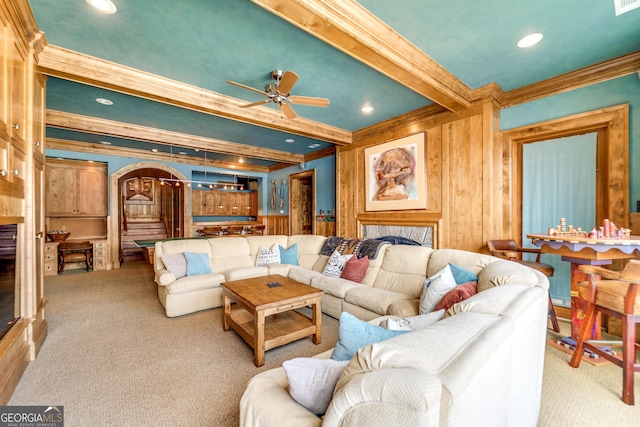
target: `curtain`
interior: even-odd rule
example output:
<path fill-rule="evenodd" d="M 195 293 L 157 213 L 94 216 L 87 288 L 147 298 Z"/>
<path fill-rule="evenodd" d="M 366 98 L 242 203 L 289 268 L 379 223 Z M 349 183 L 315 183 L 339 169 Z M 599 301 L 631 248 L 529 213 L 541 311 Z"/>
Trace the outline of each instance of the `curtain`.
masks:
<path fill-rule="evenodd" d="M 523 148 L 523 203 L 522 207 L 523 229 L 522 243 L 524 247 L 534 247 L 526 234 L 546 234 L 549 227 L 555 227 L 559 225 L 561 217 L 565 218 L 567 226 L 580 227 L 588 232 L 595 224 L 596 158 L 597 133 L 583 135 L 527 144 Z M 570 307 L 570 263 L 563 261 L 559 255 L 543 254 L 540 261 L 554 266 L 555 270 L 554 276 L 550 280 L 550 291 L 554 304 Z"/>

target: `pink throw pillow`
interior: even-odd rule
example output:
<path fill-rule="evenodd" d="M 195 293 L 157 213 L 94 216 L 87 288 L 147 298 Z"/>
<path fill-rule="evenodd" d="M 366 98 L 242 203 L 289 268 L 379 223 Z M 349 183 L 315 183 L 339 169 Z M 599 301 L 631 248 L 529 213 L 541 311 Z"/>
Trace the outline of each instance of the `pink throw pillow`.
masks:
<path fill-rule="evenodd" d="M 434 309 L 435 312 L 442 309 L 447 310 L 453 305 L 459 302 L 461 302 L 474 295 L 477 293 L 477 281 L 472 281 L 459 285 L 449 291 L 438 303 Z"/>
<path fill-rule="evenodd" d="M 340 277 L 346 279 L 359 283 L 361 283 L 365 276 L 369 265 L 369 261 L 368 256 L 358 259 L 355 256 L 350 258 L 347 262 L 343 271 Z"/>

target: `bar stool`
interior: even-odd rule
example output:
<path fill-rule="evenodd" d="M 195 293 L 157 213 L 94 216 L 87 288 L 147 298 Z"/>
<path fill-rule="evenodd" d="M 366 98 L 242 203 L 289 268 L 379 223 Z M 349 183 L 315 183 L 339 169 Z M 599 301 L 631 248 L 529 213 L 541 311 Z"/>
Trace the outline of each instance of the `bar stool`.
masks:
<path fill-rule="evenodd" d="M 487 241 L 487 245 L 491 254 L 497 257 L 514 261 L 534 269 L 548 277 L 554 276 L 554 267 L 548 264 L 540 262 L 541 253 L 540 249 L 534 248 L 523 248 L 519 246 L 515 240 L 507 239 L 502 240 L 491 240 Z M 552 325 L 552 330 L 557 333 L 560 332 L 560 328 L 550 294 L 549 293 L 548 304 L 548 315 Z M 531 253 L 536 254 L 536 261 L 527 261 L 522 259 L 522 253 Z"/>
<path fill-rule="evenodd" d="M 579 270 L 588 275 L 588 282 L 578 282 L 579 297 L 584 300 L 587 304 L 584 322 L 579 334 L 574 352 L 569 364 L 575 368 L 579 367 L 585 348 L 622 368 L 623 372 L 623 383 L 622 398 L 623 402 L 629 405 L 634 405 L 634 372 L 640 372 L 640 363 L 636 363 L 636 354 L 640 349 L 640 345 L 636 343 L 636 325 L 640 323 L 640 260 L 630 259 L 622 271 L 618 272 L 595 266 L 585 265 L 580 265 Z M 589 338 L 594 320 L 599 313 L 603 313 L 609 316 L 620 319 L 622 324 L 622 353 L 621 357 L 610 353 L 598 347 L 597 342 L 589 342 Z"/>

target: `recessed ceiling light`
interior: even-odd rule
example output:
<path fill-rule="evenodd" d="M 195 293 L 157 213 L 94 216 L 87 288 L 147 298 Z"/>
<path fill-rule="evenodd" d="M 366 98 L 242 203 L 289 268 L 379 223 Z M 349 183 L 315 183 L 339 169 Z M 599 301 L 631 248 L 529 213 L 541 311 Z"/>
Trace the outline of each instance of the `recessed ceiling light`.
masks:
<path fill-rule="evenodd" d="M 156 153 L 158 152 L 158 149 L 154 148 L 150 150 L 153 152 Z"/>
<path fill-rule="evenodd" d="M 543 33 L 534 33 L 526 36 L 519 40 L 520 41 L 516 45 L 521 48 L 526 48 L 531 47 L 535 45 L 541 41 L 543 37 Z"/>
<path fill-rule="evenodd" d="M 289 139 L 285 139 L 286 144 L 287 143 L 291 143 L 295 142 L 295 140 L 291 138 L 287 138 Z"/>
<path fill-rule="evenodd" d="M 181 151 L 177 153 L 180 155 L 187 155 L 187 152 Z"/>
<path fill-rule="evenodd" d="M 238 161 L 240 163 L 244 163 L 245 162 L 244 158 L 239 158 Z"/>
<path fill-rule="evenodd" d="M 99 11 L 104 13 L 111 14 L 115 13 L 117 9 L 114 3 L 110 0 L 86 0 L 87 3 L 95 9 Z"/>
<path fill-rule="evenodd" d="M 104 98 L 96 98 L 96 102 L 97 102 L 104 105 L 113 105 L 113 102 L 111 100 Z"/>
<path fill-rule="evenodd" d="M 107 145 L 111 145 L 111 142 L 107 141 L 100 141 L 100 144 Z"/>
<path fill-rule="evenodd" d="M 372 113 L 370 112 L 374 111 L 374 107 L 370 105 L 367 104 L 361 108 L 361 112 L 366 113 Z"/>
<path fill-rule="evenodd" d="M 308 148 L 316 148 L 320 146 L 320 144 L 316 143 L 315 144 L 309 145 Z"/>

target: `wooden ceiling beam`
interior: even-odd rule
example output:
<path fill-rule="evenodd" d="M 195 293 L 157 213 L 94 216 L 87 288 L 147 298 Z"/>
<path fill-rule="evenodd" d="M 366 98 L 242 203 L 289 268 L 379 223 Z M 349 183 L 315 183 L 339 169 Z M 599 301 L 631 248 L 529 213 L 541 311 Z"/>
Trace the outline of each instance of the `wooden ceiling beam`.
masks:
<path fill-rule="evenodd" d="M 115 91 L 171 105 L 288 133 L 317 139 L 339 145 L 347 145 L 351 143 L 351 132 L 342 129 L 299 117 L 293 121 L 273 114 L 273 110 L 265 107 L 239 108 L 247 102 L 153 74 L 52 45 L 48 45 L 45 40 L 43 50 L 37 54 L 38 71 L 44 74 Z"/>
<path fill-rule="evenodd" d="M 46 110 L 46 125 L 51 127 L 89 133 L 156 143 L 201 150 L 225 154 L 241 156 L 294 164 L 304 161 L 304 155 L 236 143 L 154 128 L 114 121 L 53 110 Z"/>
<path fill-rule="evenodd" d="M 251 0 L 256 4 L 374 69 L 451 111 L 457 111 L 470 107 L 471 89 L 419 49 L 355 1 L 333 0 Z"/>
<path fill-rule="evenodd" d="M 169 161 L 177 163 L 207 167 L 213 167 L 266 173 L 270 172 L 270 167 L 266 166 L 252 165 L 213 159 L 204 159 L 199 157 L 184 155 L 170 157 L 170 155 L 162 152 L 154 153 L 150 151 L 125 147 L 107 146 L 93 143 L 54 138 L 46 138 L 46 148 L 83 153 L 87 153 L 112 156 L 116 156 L 164 162 Z M 290 163 L 285 166 L 290 167 Z"/>

